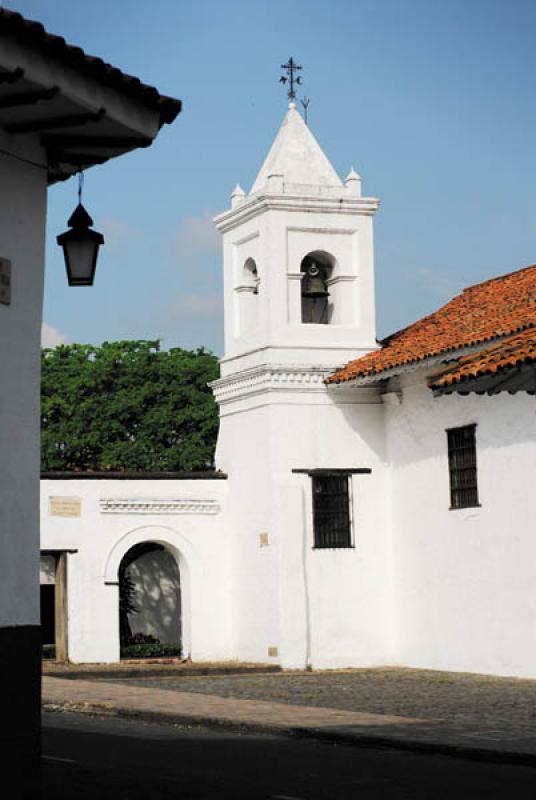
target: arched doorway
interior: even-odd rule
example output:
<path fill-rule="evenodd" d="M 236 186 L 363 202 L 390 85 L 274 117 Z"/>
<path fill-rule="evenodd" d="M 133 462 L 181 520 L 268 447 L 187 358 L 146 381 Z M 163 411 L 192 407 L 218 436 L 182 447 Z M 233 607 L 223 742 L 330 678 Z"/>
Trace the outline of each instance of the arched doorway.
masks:
<path fill-rule="evenodd" d="M 180 573 L 177 559 L 170 549 L 157 542 L 141 542 L 131 547 L 122 558 L 118 571 L 119 593 L 119 620 L 121 656 L 126 657 L 169 655 L 182 655 L 182 610 Z"/>

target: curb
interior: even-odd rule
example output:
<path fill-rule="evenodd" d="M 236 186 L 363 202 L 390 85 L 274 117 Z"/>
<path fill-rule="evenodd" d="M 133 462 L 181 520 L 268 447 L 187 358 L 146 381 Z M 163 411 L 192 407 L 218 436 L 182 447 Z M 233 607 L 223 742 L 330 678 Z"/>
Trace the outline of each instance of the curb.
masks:
<path fill-rule="evenodd" d="M 165 713 L 133 710 L 110 704 L 103 705 L 87 703 L 65 702 L 61 704 L 48 703 L 44 701 L 42 708 L 43 713 L 84 713 L 93 715 L 117 716 L 122 718 L 174 725 L 203 725 L 229 731 L 268 734 L 312 739 L 334 744 L 342 744 L 357 747 L 403 750 L 416 753 L 444 755 L 466 760 L 531 767 L 536 767 L 536 754 L 441 742 L 366 733 L 348 733 L 337 729 L 279 725 L 275 723 L 260 723 L 252 721 L 238 722 L 208 715 L 183 715 L 171 712 Z"/>
<path fill-rule="evenodd" d="M 73 669 L 43 670 L 43 675 L 47 677 L 74 680 L 103 680 L 129 678 L 138 678 L 142 679 L 156 677 L 192 677 L 246 675 L 272 674 L 282 672 L 281 666 L 275 665 L 243 666 L 205 666 L 207 667 L 176 665 L 167 663 L 151 664 L 135 662 L 136 666 L 127 665 L 123 668 L 107 669 L 81 670 Z"/>

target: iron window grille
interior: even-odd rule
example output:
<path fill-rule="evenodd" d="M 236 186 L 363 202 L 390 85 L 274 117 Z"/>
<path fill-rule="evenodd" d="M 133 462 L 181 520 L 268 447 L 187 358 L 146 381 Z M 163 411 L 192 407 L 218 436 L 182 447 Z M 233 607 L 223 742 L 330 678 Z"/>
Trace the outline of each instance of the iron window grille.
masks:
<path fill-rule="evenodd" d="M 352 540 L 350 482 L 350 474 L 325 473 L 312 476 L 313 516 L 314 547 L 319 549 L 348 548 L 353 547 Z"/>
<path fill-rule="evenodd" d="M 450 484 L 451 508 L 456 509 L 475 507 L 479 506 L 477 480 L 476 443 L 476 423 L 447 430 Z"/>

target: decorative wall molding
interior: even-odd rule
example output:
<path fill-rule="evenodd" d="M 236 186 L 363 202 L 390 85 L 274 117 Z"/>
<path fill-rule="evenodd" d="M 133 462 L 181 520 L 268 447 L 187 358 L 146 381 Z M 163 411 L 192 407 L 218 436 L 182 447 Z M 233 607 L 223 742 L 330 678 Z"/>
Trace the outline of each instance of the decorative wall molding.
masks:
<path fill-rule="evenodd" d="M 217 501 L 209 499 L 179 499 L 157 498 L 100 498 L 99 505 L 101 513 L 148 514 L 216 514 L 222 509 Z"/>
<path fill-rule="evenodd" d="M 218 230 L 222 232 L 233 229 L 267 210 L 310 212 L 320 211 L 327 214 L 337 214 L 373 216 L 379 207 L 379 202 L 378 198 L 356 197 L 343 188 L 336 187 L 332 189 L 325 187 L 306 186 L 291 184 L 285 184 L 283 193 L 271 193 L 264 190 L 248 196 L 246 200 L 237 207 L 230 209 L 214 218 L 214 222 Z"/>
<path fill-rule="evenodd" d="M 210 384 L 216 400 L 220 405 L 256 394 L 269 391 L 278 392 L 301 391 L 328 392 L 324 383 L 326 377 L 333 373 L 333 367 L 277 367 L 264 365 L 255 367 L 218 379 Z"/>

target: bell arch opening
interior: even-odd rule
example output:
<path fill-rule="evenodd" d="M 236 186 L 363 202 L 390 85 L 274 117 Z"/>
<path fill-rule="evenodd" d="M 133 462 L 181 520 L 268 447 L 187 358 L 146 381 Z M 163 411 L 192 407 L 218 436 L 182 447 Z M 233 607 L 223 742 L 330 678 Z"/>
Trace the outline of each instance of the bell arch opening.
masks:
<path fill-rule="evenodd" d="M 305 324 L 329 324 L 333 314 L 333 305 L 330 301 L 329 281 L 332 276 L 335 265 L 335 258 L 325 251 L 311 251 L 301 261 L 300 270 L 303 275 L 301 283 L 301 322 Z"/>
<path fill-rule="evenodd" d="M 257 265 L 254 259 L 250 257 L 246 259 L 243 265 L 239 285 L 235 288 L 238 294 L 239 304 L 239 333 L 243 334 L 253 330 L 258 325 L 258 310 L 260 278 L 258 272 Z"/>
<path fill-rule="evenodd" d="M 182 614 L 181 578 L 178 560 L 173 552 L 164 545 L 157 542 L 146 541 L 134 545 L 125 553 L 118 568 L 120 653 L 122 658 L 164 655 L 182 656 L 183 625 Z"/>
<path fill-rule="evenodd" d="M 258 294 L 258 289 L 260 281 L 258 274 L 257 266 L 255 261 L 253 258 L 249 258 L 244 262 L 243 275 L 243 283 L 250 288 L 253 294 Z"/>

